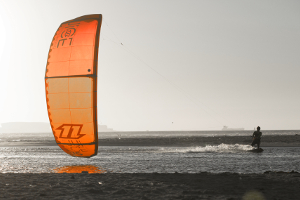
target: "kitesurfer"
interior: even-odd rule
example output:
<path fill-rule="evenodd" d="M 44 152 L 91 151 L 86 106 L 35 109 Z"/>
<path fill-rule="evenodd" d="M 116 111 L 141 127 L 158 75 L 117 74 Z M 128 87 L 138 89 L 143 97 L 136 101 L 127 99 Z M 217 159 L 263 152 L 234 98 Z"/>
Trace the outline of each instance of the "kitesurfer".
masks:
<path fill-rule="evenodd" d="M 261 140 L 262 132 L 260 132 L 260 128 L 258 125 L 257 129 L 258 130 L 254 132 L 252 136 L 253 137 L 253 141 L 251 145 L 251 146 L 255 146 L 253 145 L 257 144 L 257 149 L 259 149 Z"/>

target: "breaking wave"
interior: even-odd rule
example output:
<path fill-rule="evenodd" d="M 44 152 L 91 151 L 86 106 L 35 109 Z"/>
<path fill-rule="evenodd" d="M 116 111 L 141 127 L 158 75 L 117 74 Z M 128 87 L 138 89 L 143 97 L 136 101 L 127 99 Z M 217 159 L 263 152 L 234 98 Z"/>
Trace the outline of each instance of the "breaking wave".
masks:
<path fill-rule="evenodd" d="M 249 145 L 235 144 L 223 144 L 223 143 L 219 145 L 208 145 L 204 147 L 199 147 L 201 146 L 196 147 L 192 147 L 186 148 L 176 149 L 176 152 L 189 153 L 206 153 L 213 152 L 218 153 L 237 152 L 245 152 L 253 149 L 253 147 Z"/>

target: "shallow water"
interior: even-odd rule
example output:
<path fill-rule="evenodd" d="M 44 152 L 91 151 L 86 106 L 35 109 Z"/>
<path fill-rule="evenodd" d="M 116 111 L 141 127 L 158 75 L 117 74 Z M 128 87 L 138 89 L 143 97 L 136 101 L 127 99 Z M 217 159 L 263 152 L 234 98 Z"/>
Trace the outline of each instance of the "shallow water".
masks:
<path fill-rule="evenodd" d="M 60 148 L 55 146 L 39 147 L 0 147 L 0 173 L 56 173 L 63 169 L 68 172 L 68 168 L 74 170 L 74 168 L 83 169 L 87 166 L 91 169 L 98 168 L 98 172 L 125 173 L 172 173 L 176 172 L 183 173 L 211 172 L 216 173 L 226 172 L 247 173 L 262 173 L 265 171 L 284 171 L 289 172 L 293 170 L 300 172 L 300 147 L 286 147 L 282 148 L 274 147 L 264 148 L 264 153 L 256 153 L 248 152 L 252 147 L 248 145 L 232 145 L 222 144 L 217 146 L 195 147 L 141 147 L 137 146 L 133 147 L 99 147 L 98 155 L 91 158 L 80 158 L 72 157 L 63 152 Z"/>

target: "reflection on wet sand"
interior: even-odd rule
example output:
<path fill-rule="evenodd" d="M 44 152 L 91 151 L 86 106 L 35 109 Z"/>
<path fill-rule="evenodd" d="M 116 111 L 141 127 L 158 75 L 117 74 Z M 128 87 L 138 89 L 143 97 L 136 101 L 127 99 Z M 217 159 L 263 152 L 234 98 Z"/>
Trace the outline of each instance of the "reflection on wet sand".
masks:
<path fill-rule="evenodd" d="M 106 170 L 103 169 L 95 166 L 93 165 L 77 165 L 73 166 L 66 166 L 53 169 L 54 172 L 57 173 L 106 173 Z"/>

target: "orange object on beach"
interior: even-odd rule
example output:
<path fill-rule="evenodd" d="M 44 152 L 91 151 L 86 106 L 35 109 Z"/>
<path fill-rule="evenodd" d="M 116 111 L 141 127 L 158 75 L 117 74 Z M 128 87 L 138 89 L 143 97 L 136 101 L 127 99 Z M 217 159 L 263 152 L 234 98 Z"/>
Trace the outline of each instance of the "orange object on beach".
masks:
<path fill-rule="evenodd" d="M 73 156 L 82 157 L 87 157 L 96 156 L 98 149 L 97 114 L 97 69 L 98 55 L 99 37 L 102 20 L 102 14 L 88 15 L 64 22 L 60 25 L 53 38 L 49 51 L 45 77 L 46 99 L 50 123 L 56 141 L 59 147 L 67 153 Z"/>
<path fill-rule="evenodd" d="M 53 169 L 55 173 L 81 173 L 85 172 L 90 173 L 106 173 L 106 170 L 103 169 L 92 165 L 82 165 L 76 166 L 76 165 L 74 166 L 66 166 Z"/>

